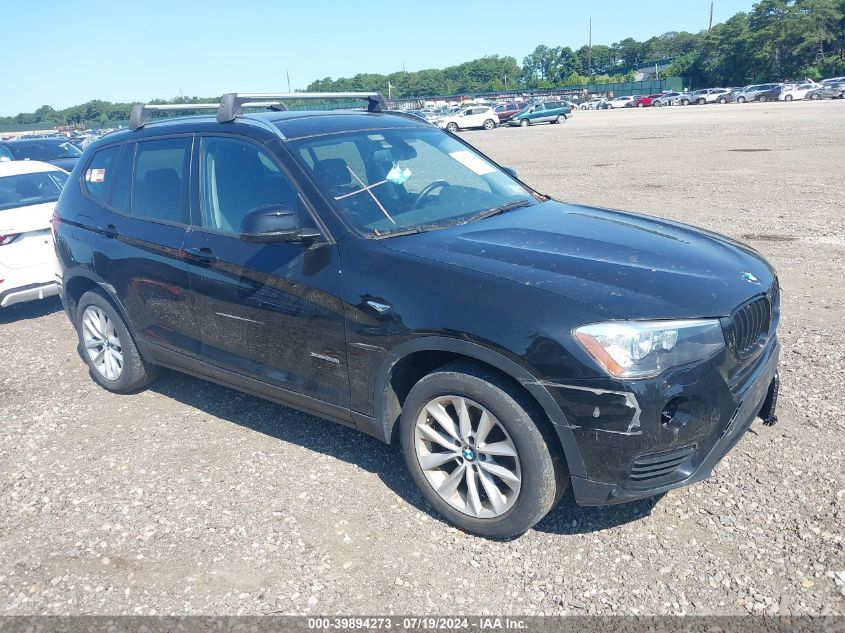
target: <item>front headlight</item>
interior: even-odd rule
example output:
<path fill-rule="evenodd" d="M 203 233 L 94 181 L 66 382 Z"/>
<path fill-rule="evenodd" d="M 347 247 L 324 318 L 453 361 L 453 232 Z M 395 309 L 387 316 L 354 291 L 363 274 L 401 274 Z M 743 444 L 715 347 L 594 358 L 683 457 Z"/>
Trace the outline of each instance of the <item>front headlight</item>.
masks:
<path fill-rule="evenodd" d="M 633 379 L 657 376 L 668 368 L 707 358 L 724 348 L 725 342 L 720 323 L 717 319 L 697 320 L 608 322 L 582 326 L 573 331 L 574 336 L 586 351 L 613 377 Z"/>

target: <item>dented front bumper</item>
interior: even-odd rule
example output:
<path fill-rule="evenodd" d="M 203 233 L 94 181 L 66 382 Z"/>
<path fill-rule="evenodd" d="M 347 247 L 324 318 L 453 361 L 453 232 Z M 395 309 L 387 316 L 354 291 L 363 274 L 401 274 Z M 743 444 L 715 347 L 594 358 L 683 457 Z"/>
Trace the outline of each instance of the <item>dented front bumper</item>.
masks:
<path fill-rule="evenodd" d="M 740 367 L 726 355 L 654 380 L 631 382 L 619 390 L 582 384 L 548 385 L 568 420 L 583 460 L 585 477 L 572 475 L 571 480 L 576 501 L 582 505 L 616 504 L 655 495 L 708 478 L 715 465 L 738 441 L 758 415 L 768 424 L 774 424 L 778 384 L 777 368 L 779 352 L 778 340 L 774 336 L 760 355 L 746 366 Z M 675 410 L 669 402 L 682 403 Z"/>

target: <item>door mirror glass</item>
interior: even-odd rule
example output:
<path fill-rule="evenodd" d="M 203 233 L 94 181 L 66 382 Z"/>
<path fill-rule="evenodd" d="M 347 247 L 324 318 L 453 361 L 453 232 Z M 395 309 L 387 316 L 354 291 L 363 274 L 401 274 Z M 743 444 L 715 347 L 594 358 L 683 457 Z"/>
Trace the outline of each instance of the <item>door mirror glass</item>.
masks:
<path fill-rule="evenodd" d="M 241 225 L 240 238 L 246 242 L 257 243 L 276 243 L 302 240 L 304 236 L 300 226 L 299 218 L 295 210 L 285 205 L 276 204 L 262 206 L 252 210 L 244 218 Z M 308 231 L 310 235 L 314 231 Z"/>

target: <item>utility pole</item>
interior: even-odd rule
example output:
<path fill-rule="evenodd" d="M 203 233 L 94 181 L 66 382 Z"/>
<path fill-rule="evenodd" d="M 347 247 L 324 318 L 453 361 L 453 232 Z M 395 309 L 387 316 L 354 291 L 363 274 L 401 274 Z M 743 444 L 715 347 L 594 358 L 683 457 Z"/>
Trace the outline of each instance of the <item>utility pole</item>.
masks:
<path fill-rule="evenodd" d="M 290 81 L 289 71 L 286 71 L 287 81 L 288 93 L 290 93 L 291 92 Z"/>
<path fill-rule="evenodd" d="M 591 18 L 589 18 L 588 27 L 588 74 L 592 77 L 592 44 L 591 31 L 592 33 L 591 24 Z"/>
<path fill-rule="evenodd" d="M 714 0 L 711 0 L 711 5 L 710 9 L 709 22 L 708 31 L 709 33 L 712 28 L 713 21 L 714 5 Z"/>

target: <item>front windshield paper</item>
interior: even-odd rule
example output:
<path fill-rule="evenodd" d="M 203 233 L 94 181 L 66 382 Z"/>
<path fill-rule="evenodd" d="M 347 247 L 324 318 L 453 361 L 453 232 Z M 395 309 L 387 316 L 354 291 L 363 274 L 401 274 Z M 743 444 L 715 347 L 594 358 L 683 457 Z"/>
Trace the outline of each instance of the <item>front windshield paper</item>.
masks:
<path fill-rule="evenodd" d="M 476 155 L 468 151 L 456 151 L 449 154 L 453 159 L 459 162 L 479 176 L 481 176 L 495 172 L 495 168 L 485 161 Z"/>

